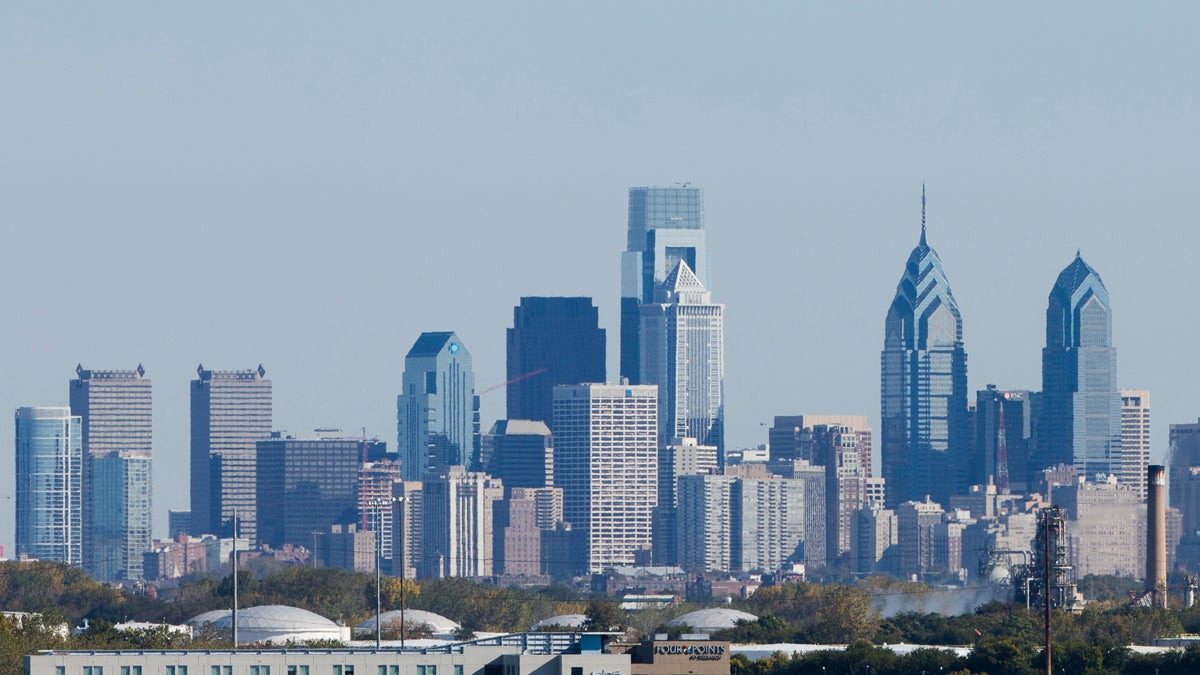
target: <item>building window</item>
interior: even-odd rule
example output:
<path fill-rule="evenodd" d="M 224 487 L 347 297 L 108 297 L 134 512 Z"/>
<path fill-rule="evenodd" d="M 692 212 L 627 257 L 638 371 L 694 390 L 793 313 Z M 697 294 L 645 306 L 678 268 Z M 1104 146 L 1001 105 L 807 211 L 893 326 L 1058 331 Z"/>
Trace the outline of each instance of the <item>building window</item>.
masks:
<path fill-rule="evenodd" d="M 463 665 L 453 665 L 453 675 L 463 675 Z"/>
<path fill-rule="evenodd" d="M 82 669 L 83 675 L 103 675 L 103 668 L 100 666 L 84 666 Z"/>
<path fill-rule="evenodd" d="M 583 675 L 583 668 L 578 666 L 571 667 L 571 675 Z"/>
<path fill-rule="evenodd" d="M 65 666 L 55 666 L 55 675 L 65 675 Z"/>
<path fill-rule="evenodd" d="M 249 669 L 250 671 L 250 675 L 269 675 L 270 669 L 270 665 L 251 665 Z M 179 675 L 186 675 L 184 672 Z"/>
<path fill-rule="evenodd" d="M 416 675 L 437 675 L 437 669 L 436 665 L 416 665 Z"/>

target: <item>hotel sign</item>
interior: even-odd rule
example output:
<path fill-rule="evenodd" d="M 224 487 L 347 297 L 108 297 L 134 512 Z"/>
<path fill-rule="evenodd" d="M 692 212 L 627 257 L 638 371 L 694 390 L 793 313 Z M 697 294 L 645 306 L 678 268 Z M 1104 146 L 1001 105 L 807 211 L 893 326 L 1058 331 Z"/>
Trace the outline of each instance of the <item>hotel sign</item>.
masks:
<path fill-rule="evenodd" d="M 726 656 L 727 650 L 726 645 L 710 643 L 672 643 L 668 644 L 655 644 L 654 655 L 686 656 L 691 660 L 719 660 Z"/>

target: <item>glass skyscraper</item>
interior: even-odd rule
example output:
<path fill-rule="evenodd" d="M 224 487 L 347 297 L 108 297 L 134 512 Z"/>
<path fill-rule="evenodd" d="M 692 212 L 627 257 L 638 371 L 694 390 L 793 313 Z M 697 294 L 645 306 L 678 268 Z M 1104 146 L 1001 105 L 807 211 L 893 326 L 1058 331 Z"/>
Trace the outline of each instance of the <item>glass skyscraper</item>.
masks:
<path fill-rule="evenodd" d="M 1089 477 L 1113 472 L 1112 460 L 1121 456 L 1121 401 L 1116 378 L 1116 351 L 1112 344 L 1112 319 L 1109 295 L 1100 277 L 1078 254 L 1059 275 L 1049 295 L 1046 326 L 1046 346 L 1043 350 L 1043 384 L 1044 410 L 1041 420 L 1034 471 L 1061 464 L 1075 465 L 1079 475 Z"/>
<path fill-rule="evenodd" d="M 454 332 L 427 332 L 420 335 L 406 356 L 402 384 L 402 392 L 397 398 L 398 440 L 402 477 L 406 480 L 421 480 L 431 467 L 442 468 L 457 465 L 475 467 L 478 461 L 477 436 L 475 432 L 475 384 L 470 353 Z"/>
<path fill-rule="evenodd" d="M 514 309 L 513 327 L 507 330 L 507 377 L 511 381 L 507 388 L 507 418 L 515 420 L 529 420 L 551 423 L 554 385 L 606 381 L 606 332 L 598 326 L 598 310 L 589 297 L 521 297 L 519 306 Z"/>
<path fill-rule="evenodd" d="M 82 438 L 80 418 L 72 415 L 68 407 L 21 407 L 15 411 L 16 555 L 82 566 L 82 525 L 81 502 L 82 466 Z"/>
<path fill-rule="evenodd" d="M 969 429 L 967 413 L 967 356 L 964 348 L 961 316 L 937 252 L 926 243 L 923 198 L 921 238 L 909 257 L 886 318 L 884 347 L 881 358 L 882 470 L 889 508 L 907 501 L 923 501 L 927 494 L 938 503 L 948 503 L 949 496 L 967 492 Z"/>
<path fill-rule="evenodd" d="M 143 553 L 150 549 L 152 496 L 151 491 L 152 470 L 150 456 L 132 451 L 113 451 L 91 457 L 92 521 L 88 557 L 93 568 L 92 574 L 99 580 L 134 580 L 143 578 Z"/>
<path fill-rule="evenodd" d="M 711 282 L 703 219 L 702 190 L 696 187 L 680 186 L 676 187 L 634 187 L 629 190 L 627 249 L 622 254 L 622 288 L 621 311 L 620 375 L 633 383 L 640 382 L 640 305 L 654 303 L 656 289 L 680 260 L 684 260 L 706 287 L 711 289 Z"/>

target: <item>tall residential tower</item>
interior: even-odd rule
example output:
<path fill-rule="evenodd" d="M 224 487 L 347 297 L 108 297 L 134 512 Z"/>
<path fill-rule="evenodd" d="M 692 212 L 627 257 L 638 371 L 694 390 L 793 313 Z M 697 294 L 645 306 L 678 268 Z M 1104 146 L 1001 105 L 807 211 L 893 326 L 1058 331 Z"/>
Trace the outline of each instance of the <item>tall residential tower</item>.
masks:
<path fill-rule="evenodd" d="M 15 411 L 16 553 L 47 561 L 61 562 L 77 566 L 82 565 L 82 524 L 81 509 L 82 451 L 80 419 L 65 407 L 21 407 Z"/>
<path fill-rule="evenodd" d="M 967 413 L 967 355 L 964 348 L 961 316 L 937 252 L 926 243 L 924 190 L 922 194 L 922 227 L 919 243 L 911 252 L 885 321 L 885 343 L 881 358 L 882 446 L 882 472 L 887 484 L 887 502 L 890 508 L 907 501 L 922 501 L 927 495 L 946 504 L 950 495 L 966 493 L 969 429 Z"/>

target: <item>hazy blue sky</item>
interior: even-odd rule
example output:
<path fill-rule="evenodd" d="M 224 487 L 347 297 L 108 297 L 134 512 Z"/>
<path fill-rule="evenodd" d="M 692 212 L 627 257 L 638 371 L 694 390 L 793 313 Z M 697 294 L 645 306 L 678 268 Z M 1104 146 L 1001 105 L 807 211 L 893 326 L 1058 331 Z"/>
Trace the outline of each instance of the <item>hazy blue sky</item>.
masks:
<path fill-rule="evenodd" d="M 480 388 L 504 380 L 504 332 L 521 295 L 594 295 L 609 335 L 609 376 L 615 378 L 620 251 L 625 243 L 627 187 L 689 181 L 704 188 L 715 299 L 726 304 L 728 445 L 763 443 L 771 415 L 858 412 L 879 423 L 879 363 L 884 315 L 918 232 L 920 183 L 929 185 L 929 239 L 940 254 L 963 314 L 971 392 L 989 384 L 1038 389 L 1047 291 L 1078 248 L 1103 277 L 1113 299 L 1120 385 L 1152 390 L 1155 458 L 1165 453 L 1168 424 L 1200 417 L 1200 314 L 1195 307 L 1200 133 L 1196 4 L 768 3 L 338 3 L 7 3 L 0 4 L 0 276 L 6 289 L 0 338 L 0 409 L 65 403 L 76 363 L 95 369 L 145 367 L 155 390 L 156 531 L 165 532 L 165 511 L 187 507 L 188 385 L 198 363 L 220 370 L 264 365 L 274 383 L 275 426 L 295 433 L 330 425 L 395 441 L 395 405 L 405 353 L 422 330 L 457 330 L 472 353 Z M 1 495 L 12 495 L 12 425 L 0 424 Z M 12 546 L 11 500 L 0 500 L 0 543 Z M 484 425 L 503 415 L 502 391 L 484 399 Z"/>

